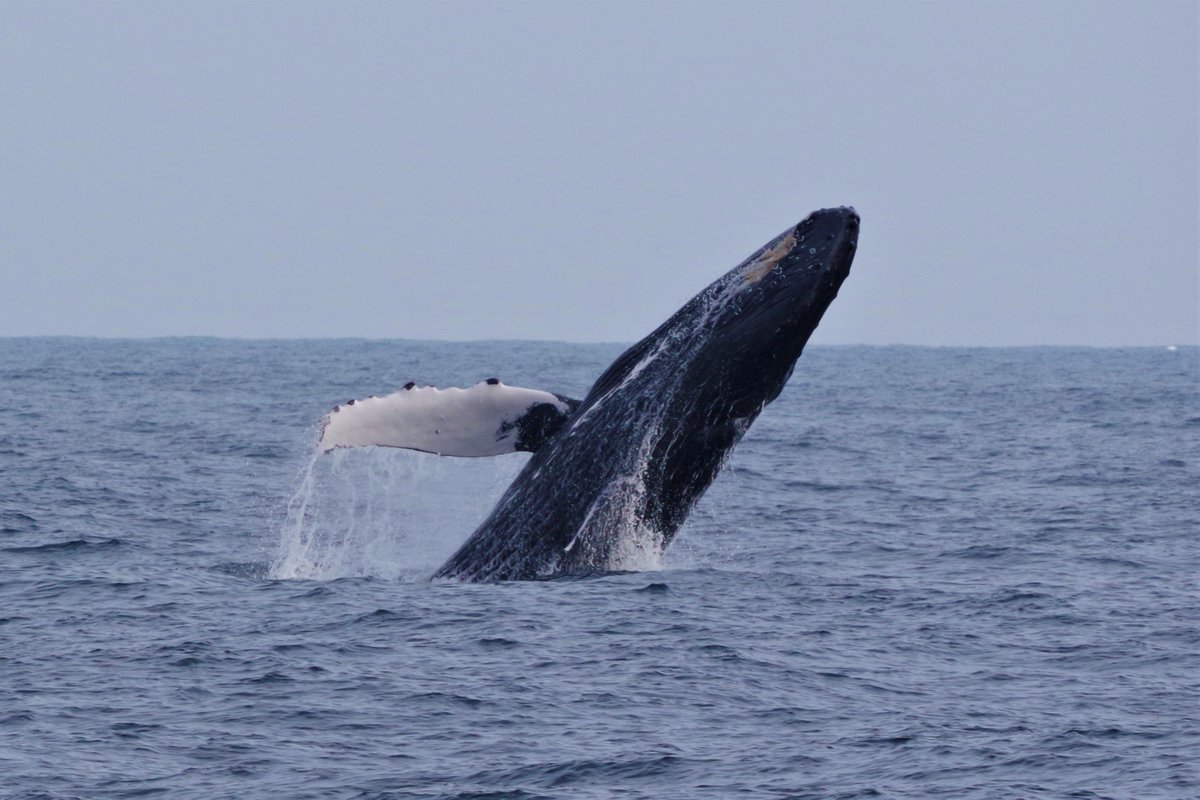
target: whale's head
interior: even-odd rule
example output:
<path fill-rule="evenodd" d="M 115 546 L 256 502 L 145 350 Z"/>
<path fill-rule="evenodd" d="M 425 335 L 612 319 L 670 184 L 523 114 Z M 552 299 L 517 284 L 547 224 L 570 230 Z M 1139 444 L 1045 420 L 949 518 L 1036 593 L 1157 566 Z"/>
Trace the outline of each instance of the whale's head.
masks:
<path fill-rule="evenodd" d="M 852 207 L 816 211 L 799 224 L 781 234 L 693 298 L 659 328 L 625 352 L 602 374 L 581 406 L 569 430 L 594 425 L 612 446 L 638 454 L 636 470 L 653 488 L 646 496 L 655 498 L 648 516 L 667 541 L 695 500 L 711 482 L 729 452 L 765 406 L 781 393 L 803 348 L 847 276 L 858 244 L 859 217 Z M 644 443 L 632 449 L 618 430 L 651 445 L 643 467 Z"/>
<path fill-rule="evenodd" d="M 755 414 L 780 394 L 803 348 L 848 275 L 856 250 L 860 218 L 851 206 L 818 211 L 774 239 L 712 285 L 707 292 L 712 314 L 698 334 L 704 337 L 703 355 L 695 366 L 713 373 L 712 385 L 720 390 L 734 418 Z"/>
<path fill-rule="evenodd" d="M 621 355 L 596 382 L 580 410 L 583 417 L 589 408 L 619 390 L 680 404 L 684 412 L 671 415 L 684 427 L 696 425 L 690 416 L 700 415 L 706 423 L 717 424 L 753 417 L 780 394 L 803 348 L 847 276 L 856 251 L 860 218 L 852 206 L 820 210 L 776 237 L 694 297 L 661 326 Z"/>

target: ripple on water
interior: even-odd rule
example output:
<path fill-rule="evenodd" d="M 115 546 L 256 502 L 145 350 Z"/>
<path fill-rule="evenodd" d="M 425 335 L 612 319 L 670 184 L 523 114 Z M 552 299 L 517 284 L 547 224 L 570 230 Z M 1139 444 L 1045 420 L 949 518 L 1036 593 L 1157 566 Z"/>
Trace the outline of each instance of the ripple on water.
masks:
<path fill-rule="evenodd" d="M 451 386 L 494 375 L 579 396 L 621 347 L 503 343 L 0 340 L 0 689 L 0 797 L 13 798 L 245 797 L 332 798 L 794 798 L 1198 797 L 1196 702 L 1195 491 L 1195 347 L 1162 357 L 1136 350 L 809 348 L 794 380 L 750 432 L 665 559 L 653 572 L 587 575 L 520 585 L 469 586 L 425 580 L 470 531 L 521 465 L 352 452 L 310 465 L 315 422 L 329 403 L 421 380 Z M 22 419 L 21 399 L 53 393 L 59 402 Z"/>

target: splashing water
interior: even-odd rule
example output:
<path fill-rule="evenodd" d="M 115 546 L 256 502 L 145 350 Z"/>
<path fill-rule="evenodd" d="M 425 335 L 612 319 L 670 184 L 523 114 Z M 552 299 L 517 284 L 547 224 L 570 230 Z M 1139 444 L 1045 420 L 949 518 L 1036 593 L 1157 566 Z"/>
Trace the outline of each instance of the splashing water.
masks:
<path fill-rule="evenodd" d="M 659 420 L 654 420 L 646 431 L 638 448 L 629 455 L 624 466 L 624 474 L 614 479 L 593 502 L 578 529 L 566 548 L 568 552 L 578 545 L 591 549 L 604 542 L 604 546 L 588 559 L 613 571 L 656 571 L 662 568 L 664 536 L 645 522 L 643 511 L 647 504 L 646 471 L 651 451 L 661 436 Z"/>
<path fill-rule="evenodd" d="M 442 565 L 479 525 L 530 457 L 526 452 L 489 458 L 446 458 L 416 451 L 391 448 L 340 449 L 311 459 L 288 506 L 278 551 L 269 573 L 272 578 L 329 580 L 346 577 L 374 577 L 395 580 L 422 580 Z M 565 551 L 570 552 L 577 544 L 593 553 L 586 561 L 614 571 L 654 571 L 663 569 L 665 536 L 646 523 L 646 470 L 651 454 L 664 434 L 661 418 L 651 418 L 637 446 L 621 459 L 615 479 L 595 498 Z M 692 358 L 704 337 L 697 336 L 740 286 L 709 293 L 698 316 L 666 334 L 621 379 L 570 424 L 567 435 L 572 436 L 587 417 L 601 408 L 607 399 L 660 369 L 674 369 L 674 363 Z M 653 384 L 660 415 L 680 386 Z M 674 351 L 671 365 L 663 366 L 662 355 Z M 545 568 L 545 574 L 554 574 L 556 561 Z"/>
<path fill-rule="evenodd" d="M 530 456 L 524 452 L 484 459 L 446 458 L 414 451 L 385 448 L 367 448 L 314 455 L 303 472 L 300 484 L 288 505 L 286 518 L 281 528 L 279 549 L 269 571 L 270 578 L 328 580 L 347 577 L 373 577 L 391 580 L 422 580 L 435 570 L 477 527 Z"/>

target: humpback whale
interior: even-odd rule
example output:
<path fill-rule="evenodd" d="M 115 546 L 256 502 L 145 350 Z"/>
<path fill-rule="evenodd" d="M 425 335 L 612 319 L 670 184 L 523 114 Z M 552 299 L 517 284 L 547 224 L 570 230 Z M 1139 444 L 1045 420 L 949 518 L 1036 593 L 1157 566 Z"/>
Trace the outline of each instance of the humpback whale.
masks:
<path fill-rule="evenodd" d="M 847 276 L 856 250 L 860 219 L 852 207 L 819 210 L 769 242 L 693 298 L 664 323 L 613 361 L 581 401 L 544 391 L 507 386 L 494 377 L 467 389 L 406 386 L 395 394 L 349 402 L 324 417 L 319 448 L 393 446 L 453 456 L 482 456 L 519 451 L 534 453 L 486 519 L 432 577 L 474 581 L 523 580 L 619 568 L 628 543 L 665 549 L 753 421 L 781 392 L 803 348 Z"/>

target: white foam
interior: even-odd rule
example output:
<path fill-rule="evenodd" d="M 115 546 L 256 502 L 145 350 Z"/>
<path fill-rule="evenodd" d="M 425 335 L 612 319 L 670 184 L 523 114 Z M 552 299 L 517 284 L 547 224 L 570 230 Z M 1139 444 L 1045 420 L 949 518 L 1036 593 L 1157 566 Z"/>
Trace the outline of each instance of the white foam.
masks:
<path fill-rule="evenodd" d="M 662 535 L 644 524 L 636 523 L 624 529 L 612 551 L 609 562 L 609 569 L 621 571 L 662 571 L 664 550 Z"/>

